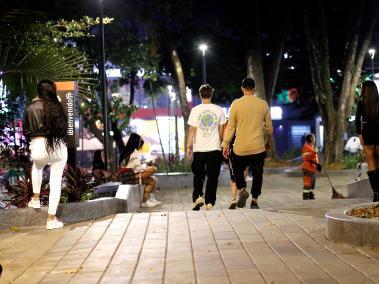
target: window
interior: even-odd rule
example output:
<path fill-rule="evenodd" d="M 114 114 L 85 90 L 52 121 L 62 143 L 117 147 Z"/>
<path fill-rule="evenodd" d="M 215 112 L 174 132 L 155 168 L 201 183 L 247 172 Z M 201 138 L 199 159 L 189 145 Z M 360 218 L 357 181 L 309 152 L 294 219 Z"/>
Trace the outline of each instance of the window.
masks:
<path fill-rule="evenodd" d="M 291 126 L 291 141 L 293 146 L 302 148 L 302 139 L 304 135 L 305 134 L 310 132 L 310 126 L 306 125 L 295 125 Z"/>

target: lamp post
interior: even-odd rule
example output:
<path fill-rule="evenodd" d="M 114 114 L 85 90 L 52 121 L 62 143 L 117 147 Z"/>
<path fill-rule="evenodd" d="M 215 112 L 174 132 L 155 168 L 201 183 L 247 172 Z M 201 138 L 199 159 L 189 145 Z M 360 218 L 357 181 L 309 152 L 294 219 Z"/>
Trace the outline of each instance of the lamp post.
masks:
<path fill-rule="evenodd" d="M 372 76 L 372 80 L 374 80 L 374 58 L 376 50 L 372 48 L 368 50 L 369 56 L 370 54 L 371 62 L 371 68 Z"/>
<path fill-rule="evenodd" d="M 101 84 L 101 98 L 102 104 L 103 126 L 103 135 L 104 157 L 104 161 L 105 169 L 108 170 L 108 137 L 109 133 L 108 126 L 108 120 L 107 103 L 106 84 L 105 61 L 105 46 L 104 35 L 103 12 L 103 0 L 99 0 L 100 12 L 100 29 L 101 51 L 101 59 L 99 71 L 100 78 Z"/>
<path fill-rule="evenodd" d="M 208 48 L 208 46 L 206 44 L 202 43 L 201 45 L 200 43 L 199 49 L 201 50 L 202 54 L 202 63 L 203 75 L 202 73 L 203 79 L 203 84 L 207 83 L 206 82 L 206 64 L 205 55 L 206 51 Z"/>

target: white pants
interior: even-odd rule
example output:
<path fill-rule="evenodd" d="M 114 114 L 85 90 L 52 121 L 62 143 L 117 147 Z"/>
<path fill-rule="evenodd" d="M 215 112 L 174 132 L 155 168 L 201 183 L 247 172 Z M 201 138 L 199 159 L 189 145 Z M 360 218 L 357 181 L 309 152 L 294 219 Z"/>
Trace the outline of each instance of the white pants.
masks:
<path fill-rule="evenodd" d="M 65 144 L 61 142 L 59 146 L 55 150 L 53 153 L 48 154 L 45 143 L 46 139 L 42 137 L 32 138 L 30 145 L 31 157 L 33 161 L 32 172 L 32 177 L 33 193 L 40 193 L 42 183 L 43 173 L 43 168 L 48 164 L 50 164 L 50 182 L 49 180 L 50 188 L 49 201 L 48 214 L 55 215 L 60 200 L 61 190 L 61 184 L 63 172 L 67 159 L 67 148 Z"/>

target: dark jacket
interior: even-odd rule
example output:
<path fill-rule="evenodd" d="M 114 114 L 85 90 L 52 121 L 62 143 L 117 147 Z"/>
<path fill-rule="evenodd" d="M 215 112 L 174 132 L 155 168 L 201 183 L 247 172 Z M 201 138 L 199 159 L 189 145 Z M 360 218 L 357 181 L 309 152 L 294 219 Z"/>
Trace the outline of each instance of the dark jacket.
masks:
<path fill-rule="evenodd" d="M 34 137 L 40 136 L 44 137 L 46 134 L 46 130 L 43 124 L 43 118 L 44 114 L 43 109 L 43 102 L 41 99 L 37 98 L 32 101 L 32 102 L 27 108 L 24 114 L 23 123 L 23 132 L 27 139 L 29 139 L 29 140 Z"/>

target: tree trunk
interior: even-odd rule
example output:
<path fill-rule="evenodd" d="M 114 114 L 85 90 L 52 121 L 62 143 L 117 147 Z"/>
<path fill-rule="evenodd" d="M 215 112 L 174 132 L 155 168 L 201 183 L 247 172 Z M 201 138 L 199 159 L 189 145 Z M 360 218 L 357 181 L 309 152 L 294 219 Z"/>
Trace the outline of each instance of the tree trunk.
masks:
<path fill-rule="evenodd" d="M 112 136 L 109 136 L 108 151 L 108 160 L 109 170 L 112 172 L 116 172 L 117 165 L 116 167 L 116 165 L 117 159 L 115 151 L 115 149 L 113 146 L 114 140 Z"/>
<path fill-rule="evenodd" d="M 248 52 L 247 59 L 247 76 L 253 79 L 254 79 L 256 87 L 256 95 L 260 98 L 264 100 L 266 100 L 266 96 L 264 79 L 263 66 L 260 49 L 252 49 Z M 260 41 L 260 38 L 257 38 L 258 41 Z"/>
<path fill-rule="evenodd" d="M 179 144 L 179 140 L 178 125 L 178 117 L 176 113 L 175 114 L 175 158 L 178 159 L 180 158 Z"/>
<path fill-rule="evenodd" d="M 136 73 L 135 71 L 131 71 L 130 74 L 130 98 L 129 105 L 133 105 L 134 103 L 135 94 L 136 82 Z"/>
<path fill-rule="evenodd" d="M 339 162 L 342 161 L 344 141 L 343 136 L 346 130 L 347 123 L 347 119 L 350 114 L 355 95 L 355 89 L 359 79 L 364 58 L 365 58 L 371 39 L 377 16 L 377 1 L 363 1 L 358 3 L 360 4 L 354 24 L 350 31 L 350 38 L 346 44 L 347 48 L 345 62 L 342 84 L 337 109 L 335 107 L 333 101 L 334 96 L 330 82 L 330 74 L 327 23 L 324 6 L 321 1 L 317 1 L 317 13 L 315 27 L 310 26 L 311 21 L 309 20 L 308 7 L 304 11 L 304 23 L 308 53 L 310 62 L 312 80 L 317 102 L 324 125 L 325 157 L 325 163 Z"/>
<path fill-rule="evenodd" d="M 116 122 L 111 122 L 111 128 L 113 132 L 114 133 L 113 138 L 116 144 L 116 146 L 119 152 L 122 152 L 123 148 L 124 150 L 125 145 L 122 138 L 122 133 L 118 127 L 118 123 Z"/>
<path fill-rule="evenodd" d="M 150 89 L 151 93 L 152 105 L 154 114 L 155 122 L 159 139 L 160 144 L 163 158 L 164 165 L 166 173 L 167 175 L 168 173 L 168 166 L 166 158 L 162 141 L 161 136 L 157 119 L 156 113 L 156 109 L 154 95 L 152 84 L 150 79 L 149 81 Z"/>
<path fill-rule="evenodd" d="M 269 71 L 267 75 L 265 76 L 266 80 L 266 100 L 269 105 L 271 105 L 271 101 L 275 91 L 275 88 L 279 72 L 281 61 L 282 55 L 283 57 L 284 39 L 284 35 L 282 34 L 278 40 L 276 44 L 272 53 L 272 58 L 270 66 L 268 69 Z"/>
<path fill-rule="evenodd" d="M 333 145 L 336 143 L 334 133 L 336 132 L 334 131 L 336 122 L 332 120 L 328 122 L 324 120 L 324 163 L 330 163 L 335 160 L 335 154 Z"/>
<path fill-rule="evenodd" d="M 187 139 L 188 131 L 189 127 L 187 122 L 189 118 L 190 112 L 189 104 L 186 95 L 186 90 L 185 79 L 184 74 L 179 56 L 177 51 L 173 48 L 171 51 L 171 61 L 173 64 L 178 82 L 179 88 L 179 100 L 182 112 L 184 123 L 184 130 L 185 135 L 184 140 L 185 142 Z"/>

